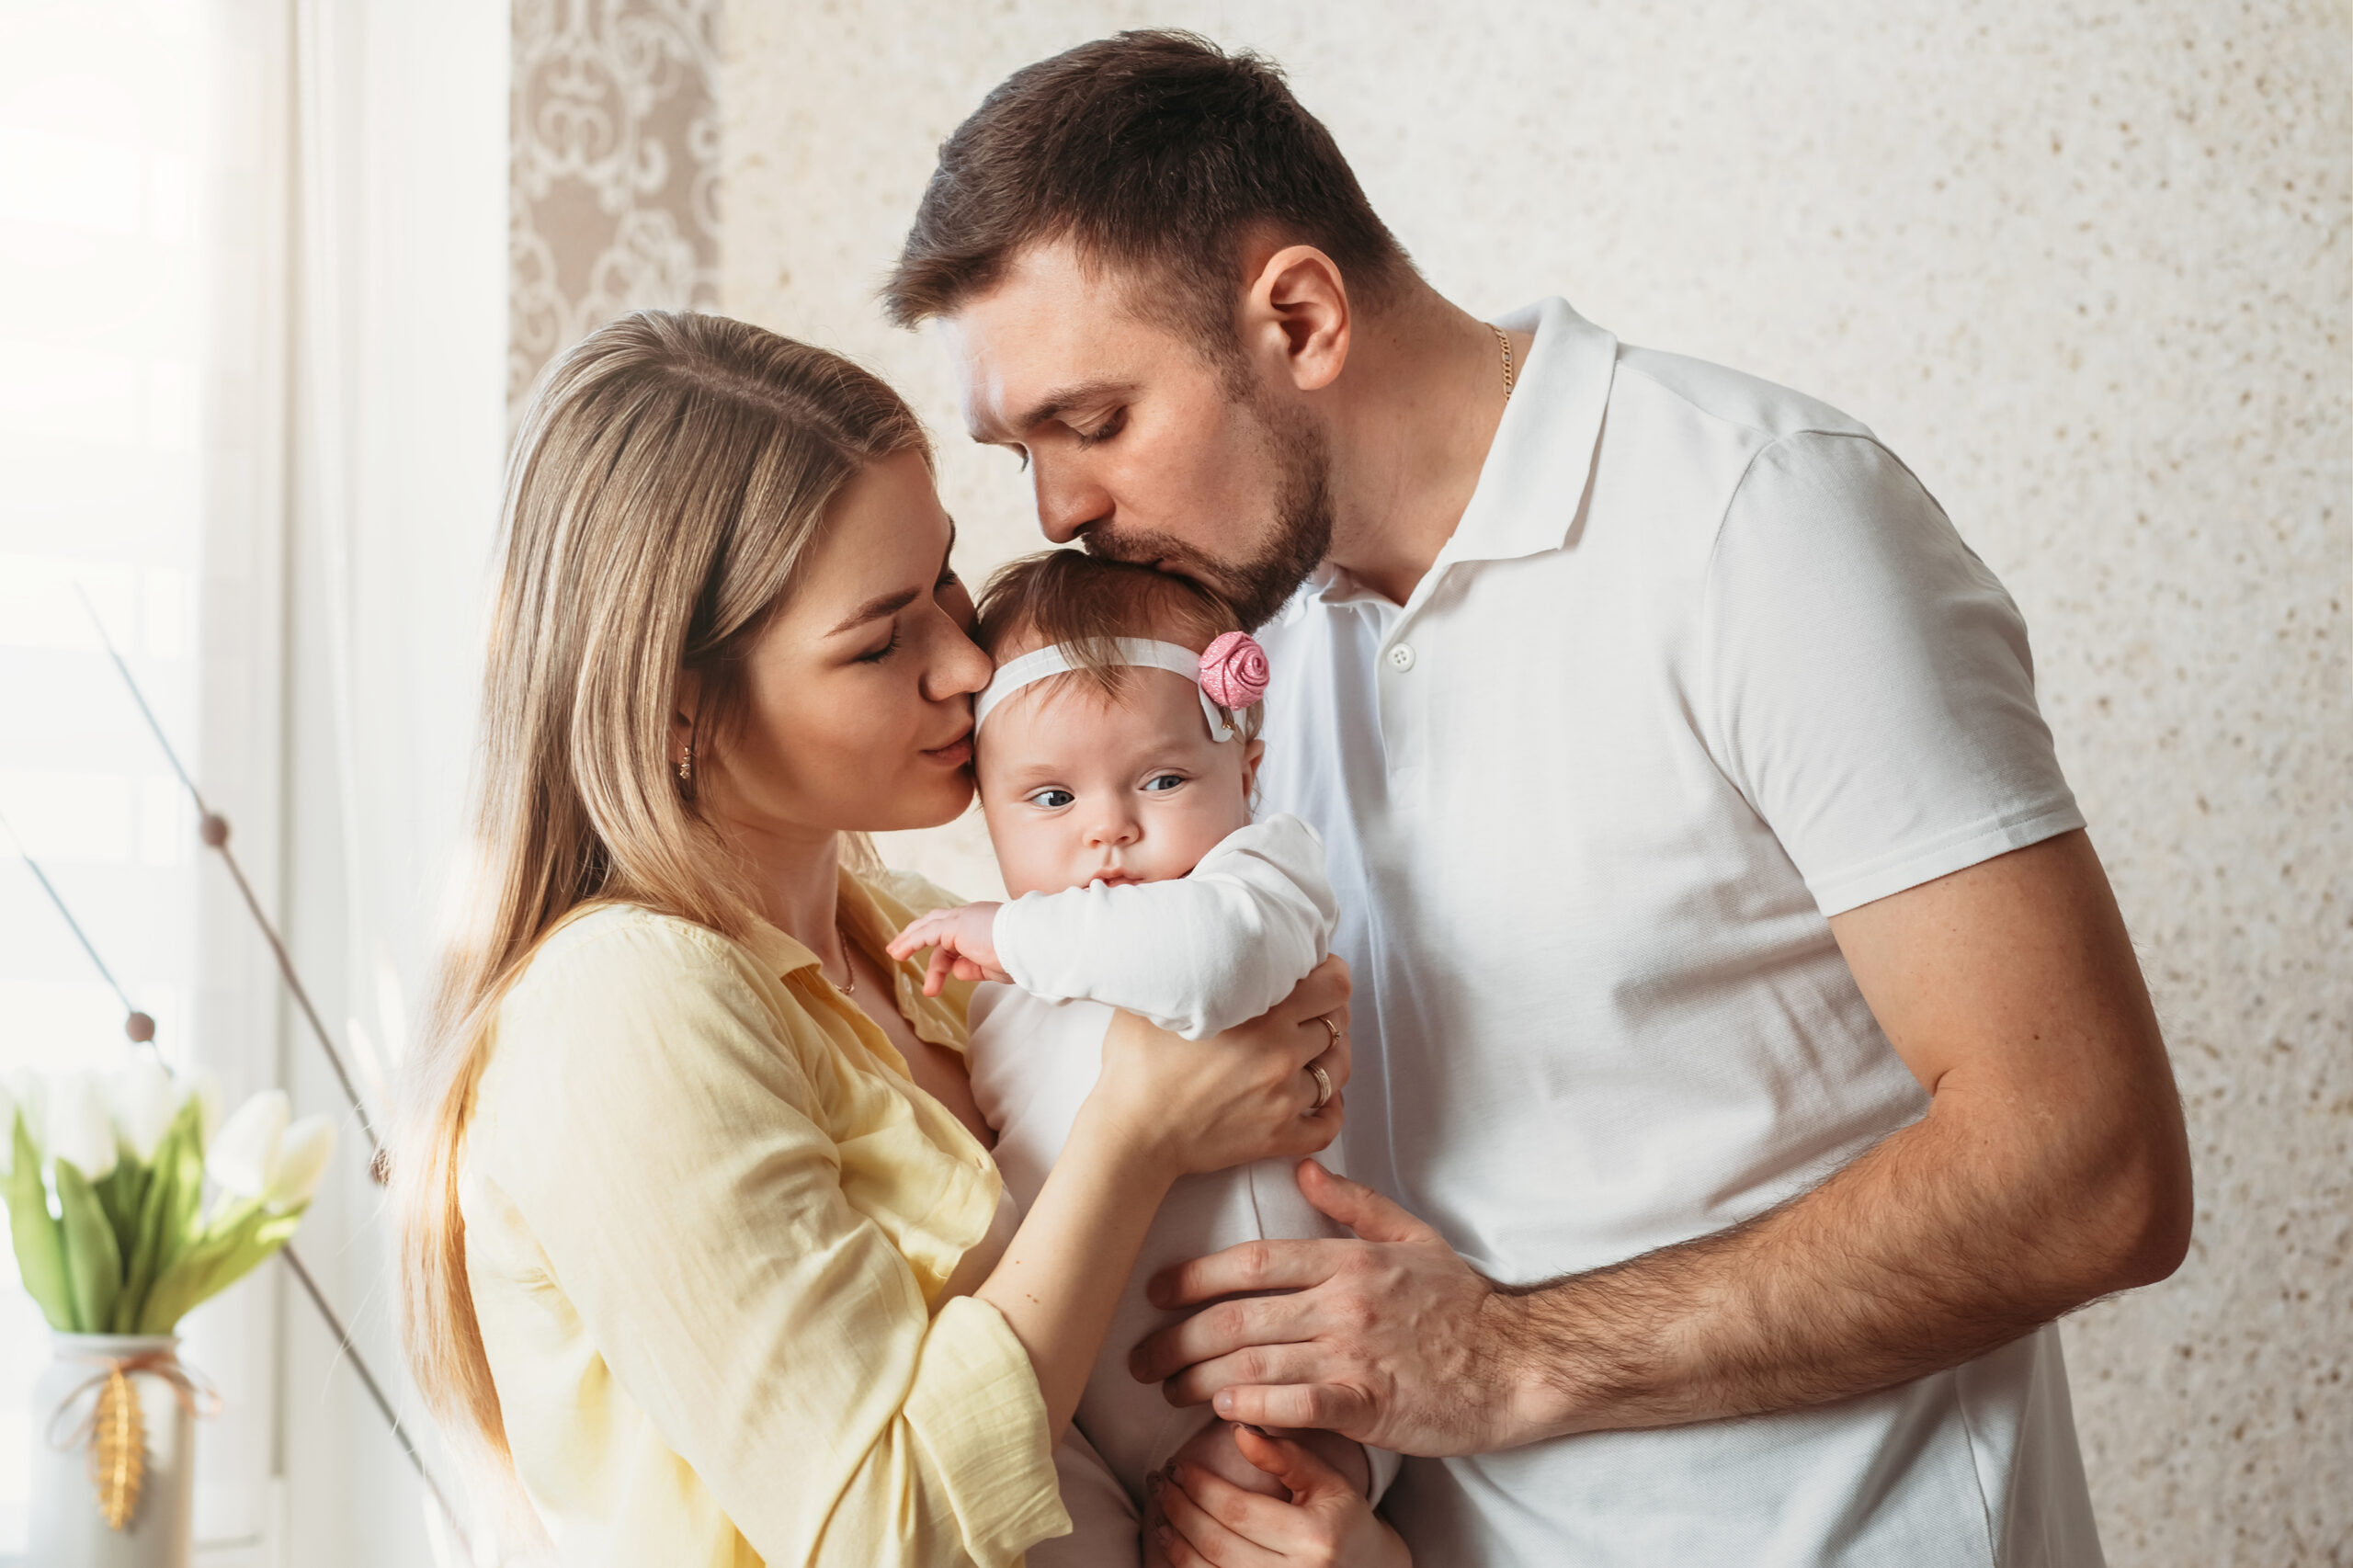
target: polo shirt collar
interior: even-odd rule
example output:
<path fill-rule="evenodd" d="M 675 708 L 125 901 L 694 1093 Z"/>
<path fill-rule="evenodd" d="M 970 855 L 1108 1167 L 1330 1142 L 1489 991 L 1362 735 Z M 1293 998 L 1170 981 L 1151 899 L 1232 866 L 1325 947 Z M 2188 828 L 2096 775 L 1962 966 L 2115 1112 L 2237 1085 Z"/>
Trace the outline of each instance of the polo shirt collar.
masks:
<path fill-rule="evenodd" d="M 1534 336 L 1471 501 L 1438 562 L 1516 559 L 1564 546 L 1586 494 L 1618 355 L 1616 336 L 1580 317 L 1562 298 L 1551 297 L 1500 318 L 1495 324 L 1507 331 L 1532 329 Z"/>
<path fill-rule="evenodd" d="M 1506 331 L 1533 331 L 1532 343 L 1464 514 L 1425 581 L 1433 580 L 1455 562 L 1518 559 L 1564 546 L 1586 497 L 1614 373 L 1618 345 L 1615 335 L 1582 318 L 1560 297 L 1550 297 L 1495 319 Z M 1327 562 L 1319 567 L 1292 603 L 1293 617 L 1310 597 L 1338 605 L 1367 596 L 1347 574 Z"/>

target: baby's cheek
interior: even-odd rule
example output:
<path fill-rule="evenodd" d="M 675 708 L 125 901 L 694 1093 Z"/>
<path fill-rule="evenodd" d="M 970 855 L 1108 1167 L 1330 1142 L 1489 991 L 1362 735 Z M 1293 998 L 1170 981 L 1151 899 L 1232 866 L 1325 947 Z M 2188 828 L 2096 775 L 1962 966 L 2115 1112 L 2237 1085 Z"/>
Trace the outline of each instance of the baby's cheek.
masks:
<path fill-rule="evenodd" d="M 1008 897 L 1017 898 L 1031 891 L 1058 892 L 1069 885 L 1072 830 L 1060 820 L 1023 822 L 1011 812 L 986 815 L 993 846 Z"/>

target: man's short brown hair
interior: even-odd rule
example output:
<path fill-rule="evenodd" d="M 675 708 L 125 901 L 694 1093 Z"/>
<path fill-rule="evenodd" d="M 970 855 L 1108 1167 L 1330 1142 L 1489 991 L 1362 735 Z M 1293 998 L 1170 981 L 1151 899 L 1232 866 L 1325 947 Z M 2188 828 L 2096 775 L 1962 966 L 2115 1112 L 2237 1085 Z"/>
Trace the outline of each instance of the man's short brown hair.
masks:
<path fill-rule="evenodd" d="M 1361 304 L 1375 305 L 1412 267 L 1402 247 L 1375 213 L 1326 128 L 1296 101 L 1277 65 L 1250 51 L 1229 54 L 1192 33 L 1149 29 L 1094 41 L 1015 72 L 949 138 L 883 295 L 891 318 L 904 326 L 953 312 L 971 296 L 994 287 L 1017 252 L 1035 244 L 1070 238 L 1089 260 L 1141 273 L 1140 307 L 1218 351 L 1232 343 L 1243 243 L 1258 228 L 1321 249 L 1337 264 Z"/>

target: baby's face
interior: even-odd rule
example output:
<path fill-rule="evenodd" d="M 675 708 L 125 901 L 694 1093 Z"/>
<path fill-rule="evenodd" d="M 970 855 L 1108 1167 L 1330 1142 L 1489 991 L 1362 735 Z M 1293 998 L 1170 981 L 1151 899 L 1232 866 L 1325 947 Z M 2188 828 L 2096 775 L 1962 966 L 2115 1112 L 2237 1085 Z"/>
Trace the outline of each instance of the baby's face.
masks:
<path fill-rule="evenodd" d="M 1100 880 L 1116 885 L 1183 877 L 1216 843 L 1249 823 L 1248 794 L 1262 743 L 1211 740 L 1195 684 L 1171 671 L 1131 667 L 1117 700 L 1075 677 L 1044 680 L 1017 692 L 992 711 L 977 740 L 976 769 L 983 812 L 1008 894 L 1062 891 Z"/>

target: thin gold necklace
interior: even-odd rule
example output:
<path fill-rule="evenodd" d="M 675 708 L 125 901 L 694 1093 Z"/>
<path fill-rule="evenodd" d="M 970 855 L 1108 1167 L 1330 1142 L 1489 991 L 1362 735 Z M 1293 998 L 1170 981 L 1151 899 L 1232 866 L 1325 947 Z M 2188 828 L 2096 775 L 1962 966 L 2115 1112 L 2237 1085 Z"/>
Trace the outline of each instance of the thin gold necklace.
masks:
<path fill-rule="evenodd" d="M 841 943 L 847 979 L 838 988 L 844 995 L 854 995 L 858 988 L 850 939 L 843 926 L 836 921 L 836 934 Z"/>
<path fill-rule="evenodd" d="M 1487 324 L 1497 341 L 1501 351 L 1501 367 L 1504 390 L 1507 402 L 1512 393 L 1516 380 L 1515 358 L 1508 335 L 1503 329 L 1492 324 Z"/>

